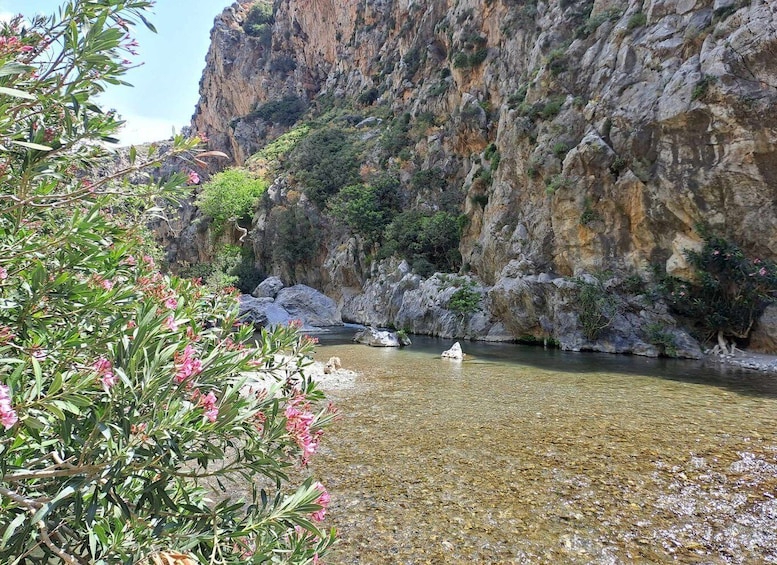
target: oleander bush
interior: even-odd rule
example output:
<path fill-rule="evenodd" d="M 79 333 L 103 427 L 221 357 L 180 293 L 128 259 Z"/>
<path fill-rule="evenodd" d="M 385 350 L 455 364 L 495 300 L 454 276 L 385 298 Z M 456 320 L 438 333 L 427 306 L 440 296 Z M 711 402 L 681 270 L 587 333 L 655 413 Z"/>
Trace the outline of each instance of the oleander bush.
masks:
<path fill-rule="evenodd" d="M 114 114 L 102 111 L 93 98 L 108 85 L 120 83 L 135 45 L 128 34 L 136 23 L 143 23 L 153 3 L 145 0 L 66 0 L 57 16 L 0 24 L 0 392 L 0 563 L 103 564 L 169 562 L 175 554 L 200 563 L 312 563 L 325 554 L 335 535 L 319 528 L 330 495 L 304 470 L 333 414 L 305 370 L 311 342 L 299 336 L 295 327 L 281 327 L 254 340 L 252 327 L 240 326 L 233 292 L 211 293 L 194 282 L 163 274 L 145 251 L 143 216 L 127 213 L 128 203 L 144 202 L 147 213 L 160 198 L 187 195 L 186 182 L 198 182 L 195 172 L 138 184 L 146 167 L 162 164 L 157 150 L 129 150 L 129 166 L 118 171 L 103 142 L 111 140 L 121 122 Z M 207 158 L 208 153 L 197 149 L 199 139 L 176 137 L 166 157 Z M 131 173 L 133 184 L 120 182 Z"/>

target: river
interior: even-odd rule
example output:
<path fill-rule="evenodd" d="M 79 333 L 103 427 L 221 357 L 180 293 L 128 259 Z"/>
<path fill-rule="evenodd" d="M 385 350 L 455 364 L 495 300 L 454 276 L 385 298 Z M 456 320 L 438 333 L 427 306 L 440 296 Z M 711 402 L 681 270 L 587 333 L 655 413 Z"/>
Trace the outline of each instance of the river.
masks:
<path fill-rule="evenodd" d="M 312 468 L 333 494 L 327 523 L 338 527 L 340 542 L 326 562 L 332 564 L 522 564 L 777 563 L 777 379 L 752 372 L 705 368 L 692 362 L 558 351 L 526 346 L 462 342 L 467 357 L 462 363 L 439 358 L 452 341 L 414 336 L 414 346 L 400 350 L 371 348 L 347 342 L 352 331 L 321 335 L 316 360 L 339 356 L 345 367 L 359 373 L 352 385 L 330 391 L 342 418 L 328 430 Z"/>

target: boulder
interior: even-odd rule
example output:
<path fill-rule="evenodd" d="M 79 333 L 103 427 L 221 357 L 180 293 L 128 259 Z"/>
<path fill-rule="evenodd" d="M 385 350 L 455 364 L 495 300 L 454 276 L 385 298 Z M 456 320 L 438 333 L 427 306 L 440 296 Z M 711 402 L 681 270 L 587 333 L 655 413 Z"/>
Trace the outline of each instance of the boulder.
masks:
<path fill-rule="evenodd" d="M 252 296 L 259 298 L 264 297 L 275 298 L 280 290 L 284 287 L 284 285 L 280 278 L 276 276 L 270 276 L 260 283 L 252 293 Z"/>
<path fill-rule="evenodd" d="M 325 365 L 323 370 L 324 374 L 331 374 L 342 368 L 342 364 L 339 357 L 334 356 L 329 359 Z"/>
<path fill-rule="evenodd" d="M 239 317 L 242 322 L 247 323 L 251 323 L 257 327 L 272 327 L 280 325 L 287 325 L 293 318 L 288 311 L 274 302 L 272 298 L 266 297 L 260 298 L 256 298 L 249 295 L 241 295 L 239 298 Z"/>
<path fill-rule="evenodd" d="M 764 311 L 751 334 L 748 349 L 759 352 L 772 354 L 777 353 L 777 305 L 770 305 Z"/>
<path fill-rule="evenodd" d="M 374 347 L 400 347 L 400 341 L 396 333 L 386 330 L 381 330 L 371 327 L 366 327 L 355 334 L 353 341 Z"/>
<path fill-rule="evenodd" d="M 302 284 L 283 288 L 276 294 L 275 303 L 287 311 L 292 319 L 300 319 L 305 326 L 322 327 L 344 325 L 335 301 L 318 291 L 308 286 Z"/>
<path fill-rule="evenodd" d="M 441 355 L 442 358 L 446 358 L 454 360 L 463 360 L 465 355 L 462 350 L 460 343 L 456 342 L 449 350 L 444 351 Z"/>

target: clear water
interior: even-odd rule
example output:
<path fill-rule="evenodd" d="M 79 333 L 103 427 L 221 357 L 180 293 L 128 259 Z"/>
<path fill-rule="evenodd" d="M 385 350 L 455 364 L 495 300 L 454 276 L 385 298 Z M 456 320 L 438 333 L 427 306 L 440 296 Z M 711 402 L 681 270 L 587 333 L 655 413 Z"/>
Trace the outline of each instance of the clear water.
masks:
<path fill-rule="evenodd" d="M 343 416 L 328 432 L 312 465 L 334 496 L 328 520 L 338 528 L 341 541 L 327 562 L 335 564 L 371 563 L 572 563 L 777 563 L 777 378 L 743 371 L 720 372 L 689 362 L 566 352 L 521 346 L 461 343 L 468 356 L 463 363 L 438 357 L 453 342 L 416 337 L 413 347 L 401 350 L 371 348 L 346 342 L 351 331 L 319 336 L 318 361 L 339 355 L 344 367 L 360 373 L 354 387 L 331 392 Z"/>

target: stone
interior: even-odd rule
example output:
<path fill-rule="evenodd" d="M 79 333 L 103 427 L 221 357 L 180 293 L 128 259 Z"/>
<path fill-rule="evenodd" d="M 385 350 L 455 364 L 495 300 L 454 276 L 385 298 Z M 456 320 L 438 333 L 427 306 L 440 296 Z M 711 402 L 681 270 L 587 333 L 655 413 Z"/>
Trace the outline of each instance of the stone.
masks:
<path fill-rule="evenodd" d="M 247 323 L 252 323 L 255 327 L 259 328 L 263 327 L 270 328 L 281 325 L 288 325 L 293 318 L 283 307 L 275 303 L 272 298 L 267 297 L 257 298 L 247 295 L 241 295 L 239 298 L 239 317 L 242 322 Z"/>
<path fill-rule="evenodd" d="M 336 326 L 343 325 L 342 319 L 338 311 L 337 305 L 333 300 L 322 293 L 306 285 L 299 284 L 281 289 L 275 299 L 275 303 L 287 311 L 292 318 L 301 320 L 304 325 L 316 327 Z"/>
<path fill-rule="evenodd" d="M 777 305 L 773 304 L 767 307 L 757 322 L 751 334 L 748 349 L 758 352 L 773 354 L 777 354 Z"/>
<path fill-rule="evenodd" d="M 323 372 L 326 374 L 331 374 L 338 370 L 342 368 L 342 364 L 339 357 L 333 356 L 327 362 L 324 367 Z"/>
<path fill-rule="evenodd" d="M 440 357 L 455 360 L 463 360 L 465 355 L 462 350 L 461 346 L 459 342 L 455 342 L 451 348 L 443 352 Z"/>
<path fill-rule="evenodd" d="M 266 277 L 266 279 L 260 283 L 252 293 L 252 296 L 259 298 L 262 297 L 269 297 L 274 299 L 282 288 L 284 288 L 284 284 L 280 278 L 276 276 Z"/>
<path fill-rule="evenodd" d="M 373 347 L 400 347 L 401 345 L 400 341 L 396 333 L 386 330 L 379 330 L 373 327 L 366 327 L 355 334 L 353 341 Z"/>

